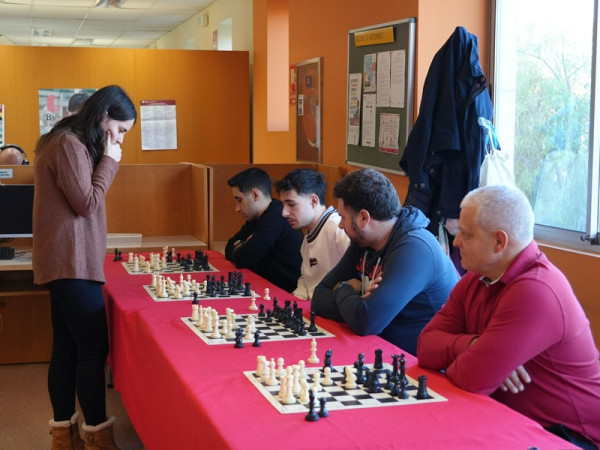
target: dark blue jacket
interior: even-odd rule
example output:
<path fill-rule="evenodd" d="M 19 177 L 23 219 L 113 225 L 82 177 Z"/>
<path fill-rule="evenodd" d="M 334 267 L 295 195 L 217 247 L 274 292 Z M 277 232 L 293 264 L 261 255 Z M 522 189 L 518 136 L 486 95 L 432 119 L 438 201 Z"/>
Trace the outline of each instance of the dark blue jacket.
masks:
<path fill-rule="evenodd" d="M 421 331 L 445 302 L 459 278 L 454 266 L 432 234 L 425 229 L 429 221 L 416 207 L 402 208 L 395 225 L 384 247 L 379 251 L 351 244 L 339 263 L 327 274 L 315 288 L 311 302 L 311 308 L 317 315 L 348 324 L 351 329 L 359 335 L 376 334 L 415 356 L 417 339 Z M 361 280 L 364 273 L 372 280 L 381 269 L 382 279 L 377 288 L 365 299 L 348 284 L 335 289 L 338 282 L 356 278 Z"/>
<path fill-rule="evenodd" d="M 431 221 L 430 229 L 436 232 L 440 218 L 458 218 L 460 201 L 471 190 L 479 187 L 479 171 L 485 152 L 484 146 L 486 133 L 480 127 L 477 120 L 481 117 L 492 120 L 493 109 L 486 85 L 487 81 L 479 62 L 477 38 L 462 27 L 458 27 L 434 57 L 425 80 L 419 113 L 409 137 L 399 166 L 409 175 L 409 188 L 405 204 L 415 206 L 422 210 Z"/>

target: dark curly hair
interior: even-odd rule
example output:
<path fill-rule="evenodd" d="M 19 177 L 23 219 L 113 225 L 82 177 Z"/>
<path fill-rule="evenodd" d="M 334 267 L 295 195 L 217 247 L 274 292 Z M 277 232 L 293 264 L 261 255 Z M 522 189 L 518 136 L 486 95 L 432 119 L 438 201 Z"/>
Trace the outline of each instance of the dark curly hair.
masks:
<path fill-rule="evenodd" d="M 325 197 L 326 183 L 324 175 L 312 169 L 294 169 L 285 176 L 274 184 L 276 192 L 296 190 L 299 195 L 309 195 L 313 194 L 317 195 L 321 204 L 325 205 Z"/>
<path fill-rule="evenodd" d="M 376 220 L 390 220 L 398 216 L 401 206 L 399 198 L 395 188 L 392 184 L 390 180 L 381 173 L 373 169 L 362 169 L 351 172 L 337 182 L 334 187 L 334 194 L 335 198 L 343 200 L 345 206 L 357 212 L 363 209 L 369 212 L 370 216 Z"/>

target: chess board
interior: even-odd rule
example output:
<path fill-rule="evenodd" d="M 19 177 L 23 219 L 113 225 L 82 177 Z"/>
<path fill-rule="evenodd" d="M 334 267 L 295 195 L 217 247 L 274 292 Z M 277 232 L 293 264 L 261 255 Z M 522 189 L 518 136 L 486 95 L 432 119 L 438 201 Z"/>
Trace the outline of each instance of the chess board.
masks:
<path fill-rule="evenodd" d="M 391 372 L 392 368 L 391 364 L 383 363 L 384 369 L 379 376 L 381 392 L 375 393 L 370 393 L 365 390 L 362 385 L 358 385 L 356 389 L 345 389 L 343 381 L 345 366 L 333 366 L 331 372 L 332 386 L 322 386 L 322 390 L 317 395 L 315 401 L 315 412 L 319 409 L 319 398 L 326 397 L 326 408 L 329 412 L 337 410 L 384 407 L 421 404 L 448 401 L 447 399 L 427 387 L 430 398 L 420 400 L 416 398 L 418 382 L 407 375 L 408 385 L 406 389 L 409 398 L 405 399 L 390 395 L 390 390 L 385 388 L 385 370 Z M 269 402 L 282 414 L 297 413 L 307 413 L 309 409 L 308 402 L 300 403 L 297 395 L 295 404 L 284 404 L 277 398 L 280 388 L 279 382 L 276 386 L 269 386 L 259 380 L 254 371 L 245 371 L 244 374 Z M 321 383 L 323 379 L 323 367 L 304 368 L 307 375 L 306 381 L 312 386 L 312 376 L 315 371 L 321 372 Z M 372 368 L 372 364 L 366 366 Z"/>
<path fill-rule="evenodd" d="M 316 324 L 317 331 L 311 332 L 308 329 L 310 324 L 308 319 L 304 318 L 306 335 L 297 335 L 291 330 L 287 328 L 281 323 L 274 319 L 270 322 L 266 322 L 264 318 L 254 315 L 254 322 L 256 330 L 260 332 L 260 342 L 263 343 L 270 341 L 295 340 L 330 337 L 336 336 Z M 190 317 L 185 317 L 180 319 L 199 337 L 208 345 L 216 345 L 229 344 L 233 346 L 235 342 L 235 338 L 210 338 L 211 333 L 208 333 L 199 328 L 192 322 Z M 247 323 L 247 315 L 243 315 L 237 314 L 233 328 L 234 331 L 240 328 L 244 329 Z M 254 341 L 254 335 L 251 339 L 244 339 L 244 344 L 251 346 Z M 219 322 L 227 317 L 224 315 L 219 317 Z"/>
<path fill-rule="evenodd" d="M 179 263 L 175 261 L 166 263 L 166 267 L 162 267 L 158 269 L 152 268 L 148 271 L 140 266 L 140 271 L 134 271 L 134 262 L 123 261 L 122 264 L 125 269 L 129 275 L 140 275 L 163 274 L 185 273 L 186 274 L 217 272 L 220 270 L 210 263 L 208 263 L 209 269 L 207 270 L 185 270 L 185 267 Z"/>
<path fill-rule="evenodd" d="M 249 299 L 249 306 L 251 297 L 250 295 L 245 295 L 244 289 L 236 289 L 234 293 L 229 293 L 227 281 L 225 283 L 225 294 L 220 294 L 216 291 L 215 295 L 211 295 L 204 290 L 201 290 L 198 294 L 198 300 L 207 300 L 230 299 L 238 299 L 245 298 Z M 171 292 L 168 297 L 158 297 L 156 290 L 152 285 L 144 285 L 143 287 L 155 302 L 174 301 L 188 301 L 190 302 L 195 298 L 192 292 L 185 296 L 181 293 L 181 298 L 175 298 Z M 255 293 L 255 297 L 257 301 L 260 299 L 260 295 Z"/>

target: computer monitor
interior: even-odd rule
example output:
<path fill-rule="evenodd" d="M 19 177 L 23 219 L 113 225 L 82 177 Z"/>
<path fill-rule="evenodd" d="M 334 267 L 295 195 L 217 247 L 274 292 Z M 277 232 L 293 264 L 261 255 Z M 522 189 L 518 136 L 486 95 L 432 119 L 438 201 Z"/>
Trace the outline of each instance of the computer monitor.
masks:
<path fill-rule="evenodd" d="M 32 225 L 33 208 L 34 184 L 0 184 L 0 238 L 20 238 L 33 236 Z"/>

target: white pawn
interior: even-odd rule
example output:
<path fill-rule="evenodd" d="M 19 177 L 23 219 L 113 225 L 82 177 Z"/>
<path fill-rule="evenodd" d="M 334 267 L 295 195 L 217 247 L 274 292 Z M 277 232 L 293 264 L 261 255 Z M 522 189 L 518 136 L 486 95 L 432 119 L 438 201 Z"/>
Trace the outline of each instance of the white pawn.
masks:
<path fill-rule="evenodd" d="M 311 353 L 308 359 L 307 358 L 308 363 L 319 363 L 319 359 L 316 354 L 317 348 L 316 338 L 312 338 L 311 343 Z"/>
<path fill-rule="evenodd" d="M 324 369 L 324 378 L 321 384 L 325 386 L 329 386 L 333 385 L 333 381 L 331 378 L 331 368 L 327 366 Z"/>
<path fill-rule="evenodd" d="M 161 267 L 162 269 L 166 269 L 167 268 L 166 257 L 163 256 L 161 259 Z"/>
<path fill-rule="evenodd" d="M 157 274 L 153 273 L 152 276 L 152 280 L 151 285 L 156 291 L 157 282 L 157 278 L 158 280 Z"/>
<path fill-rule="evenodd" d="M 251 303 L 249 307 L 249 310 L 258 310 L 258 308 L 256 304 L 256 298 L 255 291 L 252 291 L 251 294 Z"/>
<path fill-rule="evenodd" d="M 263 299 L 266 301 L 269 301 L 270 299 L 269 292 L 270 294 L 270 290 L 267 286 L 267 288 L 265 288 L 264 295 Z"/>
<path fill-rule="evenodd" d="M 198 319 L 195 325 L 196 325 L 197 328 L 202 329 L 204 325 L 204 310 L 202 306 L 199 306 L 198 311 Z"/>
<path fill-rule="evenodd" d="M 133 272 L 138 272 L 140 271 L 139 264 L 139 258 L 137 256 L 134 258 L 133 265 Z"/>
<path fill-rule="evenodd" d="M 147 262 L 145 264 L 145 273 L 152 273 L 152 269 L 150 264 L 151 263 Z"/>
<path fill-rule="evenodd" d="M 284 365 L 284 359 L 283 357 L 279 357 L 277 360 L 277 368 L 276 375 L 280 377 L 281 377 L 285 374 Z"/>
<path fill-rule="evenodd" d="M 305 364 L 304 360 L 299 360 L 298 364 L 299 368 L 299 376 L 301 379 L 305 379 L 308 377 L 305 371 Z"/>
<path fill-rule="evenodd" d="M 316 392 L 314 393 L 321 391 L 322 389 L 322 387 L 320 383 L 320 373 L 321 372 L 317 371 L 313 373 L 313 377 L 312 378 L 313 382 L 312 389 Z"/>
<path fill-rule="evenodd" d="M 197 304 L 192 304 L 192 312 L 191 321 L 195 323 L 198 321 L 199 317 L 199 305 Z"/>
<path fill-rule="evenodd" d="M 263 367 L 261 363 L 262 360 L 267 358 L 263 355 L 258 355 L 257 358 L 257 367 L 255 373 L 256 377 L 260 378 L 262 374 Z"/>
<path fill-rule="evenodd" d="M 269 365 L 269 377 L 266 382 L 266 385 L 271 386 L 275 386 L 279 383 L 276 377 L 276 373 L 275 364 L 274 358 L 271 358 Z"/>
<path fill-rule="evenodd" d="M 221 333 L 224 338 L 227 338 L 228 334 L 229 336 L 228 322 L 226 318 L 225 318 L 221 320 Z"/>
<path fill-rule="evenodd" d="M 128 261 L 129 263 L 133 263 L 134 261 L 134 254 L 133 252 L 129 252 L 128 255 Z"/>

